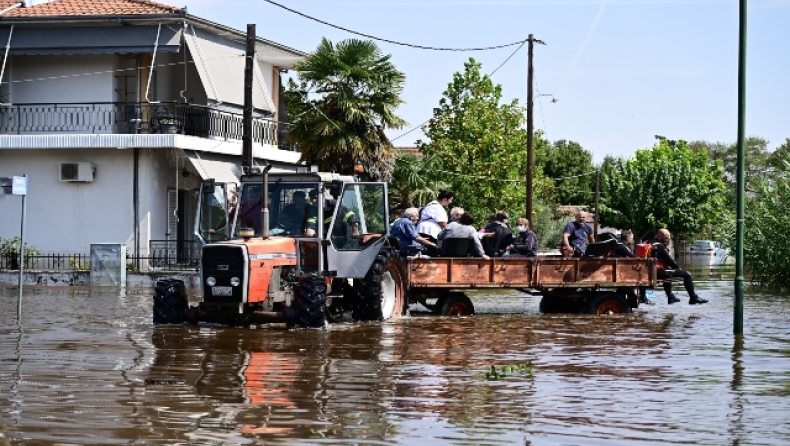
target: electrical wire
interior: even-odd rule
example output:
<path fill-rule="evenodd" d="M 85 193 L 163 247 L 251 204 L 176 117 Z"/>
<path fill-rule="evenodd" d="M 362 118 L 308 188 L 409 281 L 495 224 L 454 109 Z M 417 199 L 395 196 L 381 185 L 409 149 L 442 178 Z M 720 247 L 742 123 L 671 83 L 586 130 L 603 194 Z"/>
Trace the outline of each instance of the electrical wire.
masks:
<path fill-rule="evenodd" d="M 263 1 L 300 16 L 327 26 L 347 32 L 352 34 L 387 43 L 419 49 L 437 51 L 465 52 L 476 51 L 484 51 L 504 48 L 524 43 L 529 40 L 522 40 L 505 44 L 483 47 L 463 48 L 437 47 L 413 44 L 382 38 L 359 32 L 324 21 L 288 7 L 272 0 L 263 0 Z"/>
<path fill-rule="evenodd" d="M 510 60 L 524 45 L 529 39 L 522 41 L 520 45 L 498 66 L 494 70 L 489 73 L 487 77 L 490 78 Z M 429 122 L 433 118 L 429 118 L 429 119 L 407 131 L 391 139 L 390 138 L 390 142 L 397 140 L 411 133 L 420 128 Z"/>

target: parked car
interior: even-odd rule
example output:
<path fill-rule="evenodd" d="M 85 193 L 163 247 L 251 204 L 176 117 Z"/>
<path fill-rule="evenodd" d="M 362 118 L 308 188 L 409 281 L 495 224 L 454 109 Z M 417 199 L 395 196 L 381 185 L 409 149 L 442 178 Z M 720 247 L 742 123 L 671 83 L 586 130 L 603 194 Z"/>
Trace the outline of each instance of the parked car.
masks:
<path fill-rule="evenodd" d="M 729 249 L 725 247 L 721 242 L 709 240 L 697 240 L 690 246 L 689 253 L 692 255 L 702 255 L 720 257 L 726 258 L 729 254 Z"/>

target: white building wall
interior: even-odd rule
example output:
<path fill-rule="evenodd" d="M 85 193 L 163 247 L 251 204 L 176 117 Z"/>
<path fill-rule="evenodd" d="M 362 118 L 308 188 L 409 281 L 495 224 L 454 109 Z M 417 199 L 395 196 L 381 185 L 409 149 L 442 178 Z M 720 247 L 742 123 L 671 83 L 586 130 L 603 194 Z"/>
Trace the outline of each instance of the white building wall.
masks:
<path fill-rule="evenodd" d="M 10 84 L 10 100 L 15 103 L 83 103 L 112 102 L 115 97 L 114 87 L 115 83 L 113 71 L 116 66 L 116 55 L 106 55 L 22 56 L 11 56 L 7 67 Z"/>
<path fill-rule="evenodd" d="M 27 217 L 26 221 L 25 238 L 28 245 L 47 253 L 88 253 L 90 243 L 131 243 L 133 232 L 132 179 L 132 150 L 100 149 L 88 150 L 66 149 L 62 150 L 0 150 L 0 176 L 28 175 Z M 11 196 L 0 202 L 0 236 L 7 238 L 18 237 L 20 230 L 21 198 Z M 93 162 L 96 168 L 95 182 L 90 183 L 69 183 L 59 181 L 60 164 L 64 162 Z"/>

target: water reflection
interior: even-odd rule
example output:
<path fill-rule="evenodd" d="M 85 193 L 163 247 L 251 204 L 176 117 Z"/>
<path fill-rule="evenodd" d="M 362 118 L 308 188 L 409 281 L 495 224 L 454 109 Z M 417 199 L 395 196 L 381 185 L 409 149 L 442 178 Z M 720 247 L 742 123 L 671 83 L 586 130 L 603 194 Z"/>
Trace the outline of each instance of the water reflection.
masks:
<path fill-rule="evenodd" d="M 473 296 L 479 315 L 467 318 L 410 317 L 392 324 L 338 324 L 327 330 L 287 330 L 282 326 L 248 329 L 150 325 L 150 297 L 144 292 L 117 293 L 97 290 L 44 290 L 26 295 L 26 317 L 21 328 L 14 326 L 15 293 L 0 288 L 0 432 L 14 444 L 118 444 L 122 443 L 226 445 L 245 444 L 615 444 L 786 444 L 790 438 L 786 415 L 790 407 L 790 343 L 790 303 L 784 296 L 748 291 L 746 337 L 732 340 L 732 287 L 726 282 L 708 281 L 699 290 L 711 303 L 705 306 L 657 305 L 640 309 L 635 314 L 606 317 L 540 315 L 535 298 L 514 293 L 481 292 Z M 534 373 L 513 373 L 501 380 L 485 380 L 489 367 L 531 362 Z"/>

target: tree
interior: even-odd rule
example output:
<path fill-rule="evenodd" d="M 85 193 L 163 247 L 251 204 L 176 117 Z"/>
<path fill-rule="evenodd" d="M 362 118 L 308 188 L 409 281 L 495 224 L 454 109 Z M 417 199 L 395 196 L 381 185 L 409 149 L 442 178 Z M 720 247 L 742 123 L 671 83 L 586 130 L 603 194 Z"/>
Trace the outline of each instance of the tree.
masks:
<path fill-rule="evenodd" d="M 319 166 L 320 170 L 349 174 L 353 173 L 355 164 L 362 164 L 370 178 L 386 181 L 390 179 L 394 158 L 391 144 L 384 130 L 401 128 L 407 123 L 393 112 L 403 102 L 400 97 L 406 77 L 390 62 L 390 55 L 384 56 L 373 41 L 352 39 L 342 41 L 335 45 L 325 37 L 314 53 L 295 65 L 299 83 L 290 80 L 284 96 L 293 125 L 286 138 L 298 145 L 304 162 Z"/>
<path fill-rule="evenodd" d="M 389 187 L 390 203 L 390 208 L 403 210 L 410 207 L 418 207 L 435 199 L 441 189 L 449 189 L 450 185 L 442 179 L 444 177 L 433 173 L 443 169 L 437 157 L 433 156 L 423 156 L 421 159 L 412 154 L 398 154 L 395 158 L 393 177 Z"/>
<path fill-rule="evenodd" d="M 488 75 L 481 75 L 481 64 L 471 58 L 464 65 L 464 71 L 455 73 L 424 130 L 429 142 L 416 141 L 420 150 L 426 157 L 436 157 L 443 167 L 442 172 L 433 172 L 448 183 L 456 196 L 454 202 L 474 213 L 478 220 L 497 210 L 505 210 L 514 215 L 524 213 L 526 196 L 525 185 L 527 133 L 523 127 L 525 120 L 525 111 L 516 100 L 509 103 L 502 103 L 502 87 L 493 83 Z M 545 180 L 541 180 L 540 169 L 536 168 L 533 183 L 538 191 L 546 186 Z M 537 132 L 534 145 L 536 152 L 544 150 L 547 144 Z"/>
<path fill-rule="evenodd" d="M 668 228 L 682 238 L 697 231 L 704 225 L 719 220 L 724 210 L 723 193 L 726 189 L 721 163 L 709 164 L 706 150 L 692 151 L 682 140 L 671 146 L 667 140 L 661 140 L 650 150 L 646 149 L 638 150 L 634 158 L 626 160 L 620 159 L 603 167 L 601 183 L 601 203 L 600 216 L 602 225 L 634 230 L 636 235 L 644 237 L 663 227 Z"/>
<path fill-rule="evenodd" d="M 769 161 L 771 154 L 767 149 L 768 141 L 763 138 L 756 136 L 751 136 L 745 139 L 745 175 L 747 187 L 751 185 L 755 180 L 765 178 L 770 166 Z M 719 142 L 713 143 L 705 141 L 695 141 L 688 144 L 691 149 L 695 151 L 706 151 L 710 162 L 721 161 L 724 171 L 726 181 L 734 185 L 736 181 L 737 157 L 737 143 L 727 144 Z"/>
<path fill-rule="evenodd" d="M 594 197 L 595 176 L 591 153 L 581 147 L 579 143 L 573 141 L 559 140 L 549 147 L 545 157 L 543 172 L 553 183 L 554 188 L 553 193 L 555 202 L 561 205 L 593 205 Z"/>

